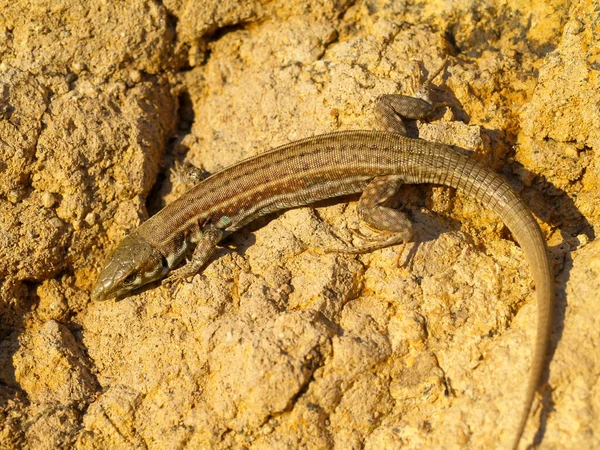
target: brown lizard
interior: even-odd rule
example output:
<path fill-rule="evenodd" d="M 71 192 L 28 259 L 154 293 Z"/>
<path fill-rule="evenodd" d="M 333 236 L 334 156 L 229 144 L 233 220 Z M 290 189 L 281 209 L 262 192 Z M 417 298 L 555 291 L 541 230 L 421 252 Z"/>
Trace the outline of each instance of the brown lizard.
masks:
<path fill-rule="evenodd" d="M 385 131 L 344 131 L 320 135 L 296 141 L 238 163 L 210 176 L 148 220 L 125 238 L 109 257 L 92 291 L 92 299 L 99 300 L 123 296 L 144 285 L 169 275 L 168 281 L 180 280 L 198 273 L 213 254 L 219 241 L 255 219 L 275 211 L 309 204 L 332 197 L 362 192 L 357 208 L 360 219 L 383 234 L 378 242 L 353 249 L 335 249 L 339 251 L 358 253 L 408 241 L 412 235 L 412 225 L 404 213 L 384 206 L 385 202 L 396 193 L 400 185 L 426 183 L 453 187 L 473 198 L 496 213 L 510 230 L 523 250 L 531 268 L 536 287 L 538 306 L 538 325 L 532 364 L 519 423 L 512 446 L 517 448 L 527 422 L 533 400 L 544 369 L 552 323 L 554 291 L 553 278 L 545 240 L 538 224 L 523 201 L 503 178 L 484 166 L 444 145 L 406 137 L 401 117 L 412 119 L 424 119 L 435 109 L 428 97 L 429 84 L 442 69 L 443 64 L 424 84 L 419 98 L 396 95 L 383 96 L 377 102 L 376 111 Z M 176 269 L 193 247 L 191 261 Z"/>

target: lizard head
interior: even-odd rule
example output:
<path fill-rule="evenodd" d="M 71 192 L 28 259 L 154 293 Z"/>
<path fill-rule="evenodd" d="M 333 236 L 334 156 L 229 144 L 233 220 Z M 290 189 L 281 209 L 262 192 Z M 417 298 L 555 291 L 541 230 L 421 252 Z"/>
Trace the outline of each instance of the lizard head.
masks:
<path fill-rule="evenodd" d="M 134 232 L 126 237 L 109 256 L 92 290 L 92 299 L 96 301 L 105 300 L 115 297 L 121 297 L 146 284 L 161 278 L 168 272 L 168 264 L 163 255 L 142 237 Z"/>

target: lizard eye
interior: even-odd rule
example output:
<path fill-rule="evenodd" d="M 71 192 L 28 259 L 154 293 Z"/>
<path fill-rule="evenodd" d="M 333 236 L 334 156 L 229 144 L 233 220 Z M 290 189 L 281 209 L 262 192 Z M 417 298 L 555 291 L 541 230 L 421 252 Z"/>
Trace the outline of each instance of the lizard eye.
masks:
<path fill-rule="evenodd" d="M 137 278 L 137 274 L 135 272 L 130 274 L 125 278 L 124 277 L 123 282 L 125 285 L 129 285 L 135 282 Z"/>

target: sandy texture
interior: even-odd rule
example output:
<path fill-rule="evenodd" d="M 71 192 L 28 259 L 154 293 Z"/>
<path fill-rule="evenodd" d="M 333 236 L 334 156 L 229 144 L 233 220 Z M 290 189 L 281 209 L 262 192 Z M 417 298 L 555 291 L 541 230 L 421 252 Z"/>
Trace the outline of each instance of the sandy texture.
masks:
<path fill-rule="evenodd" d="M 451 57 L 432 97 L 450 105 L 411 129 L 422 138 L 455 145 L 502 173 L 521 194 L 538 218 L 549 243 L 555 266 L 558 302 L 550 372 L 523 439 L 546 448 L 600 449 L 600 247 L 594 237 L 600 233 L 600 37 L 597 11 L 592 1 L 404 2 L 387 0 L 287 1 L 14 1 L 0 0 L 0 448 L 156 449 L 171 448 L 334 449 L 506 448 L 514 434 L 529 368 L 536 318 L 535 293 L 523 254 L 499 219 L 472 200 L 443 187 L 404 187 L 397 198 L 414 220 L 418 243 L 405 247 L 402 268 L 393 265 L 399 247 L 359 256 L 323 254 L 313 248 L 358 243 L 348 229 L 356 226 L 356 196 L 264 218 L 232 236 L 204 271 L 189 282 L 151 289 L 118 302 L 91 303 L 89 293 L 106 254 L 133 228 L 186 190 L 170 172 L 175 162 L 188 161 L 210 172 L 292 140 L 327 131 L 373 127 L 372 108 L 377 95 L 411 92 L 416 73 L 433 71 L 447 55 Z"/>

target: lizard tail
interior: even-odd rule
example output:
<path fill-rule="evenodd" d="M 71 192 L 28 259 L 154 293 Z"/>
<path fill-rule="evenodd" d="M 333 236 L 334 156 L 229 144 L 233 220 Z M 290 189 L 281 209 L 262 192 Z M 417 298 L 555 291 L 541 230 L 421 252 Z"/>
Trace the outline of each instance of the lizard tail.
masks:
<path fill-rule="evenodd" d="M 445 146 L 438 144 L 424 148 L 422 144 L 415 143 L 418 164 L 405 177 L 408 182 L 441 184 L 453 187 L 478 201 L 484 206 L 495 212 L 509 229 L 522 249 L 532 272 L 537 294 L 538 316 L 537 332 L 529 378 L 522 406 L 519 424 L 511 446 L 513 450 L 517 449 L 525 428 L 536 392 L 544 372 L 552 328 L 552 317 L 554 306 L 554 282 L 545 239 L 537 222 L 522 199 L 501 176 L 466 156 L 442 151 Z M 453 167 L 453 172 L 447 172 L 441 169 L 449 166 Z"/>
<path fill-rule="evenodd" d="M 489 171 L 479 181 L 475 181 L 473 188 L 480 191 L 479 195 L 474 195 L 498 215 L 509 229 L 522 249 L 527 260 L 534 279 L 537 298 L 537 329 L 529 377 L 521 410 L 519 423 L 511 446 L 513 450 L 517 449 L 525 429 L 536 393 L 541 381 L 545 369 L 552 328 L 552 320 L 554 305 L 554 283 L 546 241 L 538 224 L 534 217 L 518 194 L 496 173 Z M 491 185 L 496 187 L 494 196 L 485 197 Z M 491 200 L 486 202 L 486 198 Z"/>
<path fill-rule="evenodd" d="M 543 238 L 537 222 L 531 216 L 532 224 L 529 231 L 522 229 L 518 232 L 512 232 L 523 249 L 532 271 L 536 289 L 538 307 L 537 330 L 529 378 L 524 399 L 519 424 L 511 448 L 516 450 L 518 446 L 525 429 L 536 392 L 540 384 L 545 369 L 552 329 L 552 314 L 554 307 L 554 282 L 547 254 L 546 242 Z M 524 234 L 522 238 L 518 233 Z"/>
<path fill-rule="evenodd" d="M 537 300 L 537 329 L 529 377 L 523 401 L 519 423 L 511 447 L 514 450 L 518 448 L 528 420 L 536 392 L 541 382 L 546 365 L 552 329 L 552 321 L 554 306 L 554 282 L 545 238 L 537 222 L 522 200 L 511 188 L 503 194 L 503 201 L 498 202 L 491 207 L 503 220 L 521 247 L 527 260 L 532 273 L 535 284 Z M 492 172 L 492 177 L 500 177 Z"/>

